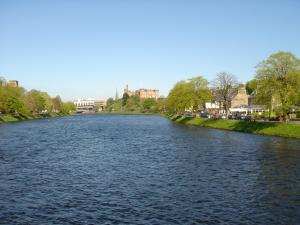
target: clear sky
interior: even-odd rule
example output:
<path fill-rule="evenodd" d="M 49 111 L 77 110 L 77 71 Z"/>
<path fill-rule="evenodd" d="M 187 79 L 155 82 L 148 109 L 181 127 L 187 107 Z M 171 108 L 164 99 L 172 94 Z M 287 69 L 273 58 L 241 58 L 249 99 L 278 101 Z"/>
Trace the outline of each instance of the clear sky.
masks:
<path fill-rule="evenodd" d="M 279 50 L 290 51 L 300 58 L 300 0 L 269 1 L 257 0 L 240 1 L 182 0 L 118 0 L 95 1 L 87 0 L 25 0 L 0 0 L 0 75 L 8 79 L 16 79 L 28 90 L 33 88 L 46 91 L 51 95 L 59 94 L 65 100 L 88 97 L 104 99 L 115 94 L 116 87 L 122 95 L 124 86 L 129 83 L 129 89 L 148 88 L 157 88 L 161 90 L 161 94 L 166 95 L 175 83 L 180 80 L 202 75 L 209 80 L 213 79 L 216 73 L 226 71 L 236 75 L 241 83 L 253 78 L 255 71 L 254 65 Z"/>

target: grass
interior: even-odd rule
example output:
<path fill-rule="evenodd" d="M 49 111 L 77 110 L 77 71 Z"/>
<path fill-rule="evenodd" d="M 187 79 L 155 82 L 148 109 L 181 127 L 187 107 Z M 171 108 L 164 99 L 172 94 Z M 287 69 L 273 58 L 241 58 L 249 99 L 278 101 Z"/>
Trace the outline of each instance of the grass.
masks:
<path fill-rule="evenodd" d="M 16 122 L 20 120 L 18 119 L 17 118 L 10 115 L 1 115 L 0 118 L 0 122 Z"/>
<path fill-rule="evenodd" d="M 268 122 L 260 122 L 233 120 L 210 119 L 200 118 L 187 118 L 183 116 L 173 115 L 168 117 L 175 122 L 186 124 L 189 125 L 207 127 L 212 128 L 229 130 L 234 131 L 244 132 L 256 134 L 277 136 L 295 138 L 300 138 L 300 123 L 290 123 Z"/>
<path fill-rule="evenodd" d="M 1 115 L 0 113 L 0 123 L 3 122 L 17 122 L 30 120 L 41 119 L 53 117 L 58 117 L 65 116 L 68 114 L 58 113 L 50 113 L 52 114 L 36 115 L 19 115 L 3 114 Z"/>

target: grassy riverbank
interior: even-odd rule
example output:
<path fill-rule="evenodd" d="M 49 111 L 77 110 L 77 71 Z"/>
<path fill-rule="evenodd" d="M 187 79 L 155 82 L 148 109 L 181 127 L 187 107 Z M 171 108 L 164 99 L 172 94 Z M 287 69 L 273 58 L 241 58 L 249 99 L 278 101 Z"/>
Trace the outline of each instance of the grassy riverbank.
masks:
<path fill-rule="evenodd" d="M 0 123 L 5 122 L 17 122 L 31 120 L 42 119 L 54 117 L 60 117 L 69 115 L 71 114 L 55 113 L 50 113 L 52 114 L 35 115 L 12 115 L 10 114 L 0 115 Z"/>
<path fill-rule="evenodd" d="M 249 121 L 231 120 L 212 119 L 198 118 L 189 118 L 182 116 L 172 115 L 167 117 L 176 122 L 185 124 L 190 125 L 206 127 L 235 131 L 251 133 L 255 134 L 268 135 L 279 136 L 283 137 L 300 138 L 300 123 L 290 123 L 268 122 L 253 122 Z"/>

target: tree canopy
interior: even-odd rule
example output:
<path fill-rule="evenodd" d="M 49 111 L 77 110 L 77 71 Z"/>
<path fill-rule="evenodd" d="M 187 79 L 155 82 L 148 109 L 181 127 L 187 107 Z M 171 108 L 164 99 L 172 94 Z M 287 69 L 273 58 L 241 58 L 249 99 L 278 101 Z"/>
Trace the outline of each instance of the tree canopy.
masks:
<path fill-rule="evenodd" d="M 74 104 L 70 102 L 64 103 L 59 96 L 54 97 L 56 98 L 51 98 L 47 92 L 43 92 L 38 90 L 34 90 L 27 91 L 22 87 L 13 87 L 8 84 L 4 78 L 0 78 L 0 114 L 19 114 L 26 115 L 33 114 L 50 113 L 54 112 L 61 113 L 68 113 L 75 110 Z"/>
<path fill-rule="evenodd" d="M 181 81 L 175 84 L 175 85 L 169 93 L 167 100 L 167 104 L 168 108 L 171 112 L 181 113 L 188 109 L 196 109 L 200 106 L 205 107 L 206 102 L 211 100 L 212 94 L 208 86 L 208 81 L 204 78 L 202 76 L 198 76 L 187 81 Z"/>
<path fill-rule="evenodd" d="M 274 106 L 274 110 L 280 115 L 282 121 L 286 120 L 287 115 L 292 105 L 297 104 L 299 99 L 300 91 L 300 60 L 292 54 L 288 52 L 279 52 L 272 55 L 258 64 L 256 73 L 257 87 L 256 91 L 257 93 L 258 99 L 264 100 L 263 103 Z"/>

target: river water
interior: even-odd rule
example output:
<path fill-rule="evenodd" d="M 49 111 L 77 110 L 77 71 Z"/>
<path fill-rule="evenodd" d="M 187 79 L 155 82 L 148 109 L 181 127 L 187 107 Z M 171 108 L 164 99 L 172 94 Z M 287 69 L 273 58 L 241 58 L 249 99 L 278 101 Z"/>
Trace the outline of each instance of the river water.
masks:
<path fill-rule="evenodd" d="M 159 116 L 127 115 L 84 115 L 24 122 L 0 124 L 0 224 L 300 224 L 300 140 L 255 135 L 182 125 L 177 124 Z"/>

